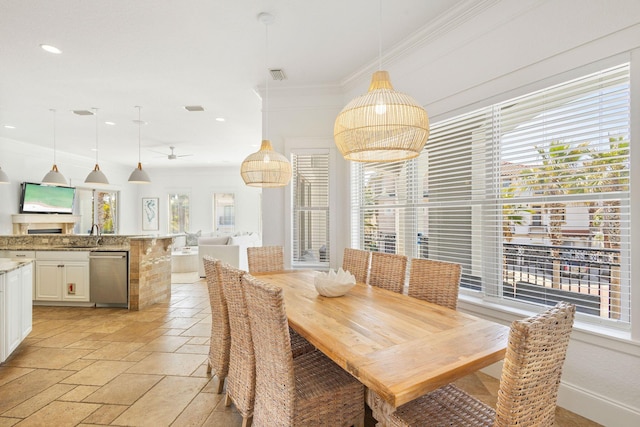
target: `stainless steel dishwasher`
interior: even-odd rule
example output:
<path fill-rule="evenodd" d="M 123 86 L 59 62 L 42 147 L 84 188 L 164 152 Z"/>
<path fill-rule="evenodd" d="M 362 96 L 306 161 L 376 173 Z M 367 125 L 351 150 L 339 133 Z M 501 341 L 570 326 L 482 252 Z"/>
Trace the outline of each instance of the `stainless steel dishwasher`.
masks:
<path fill-rule="evenodd" d="M 90 301 L 95 303 L 98 306 L 115 306 L 128 307 L 128 252 L 120 251 L 92 251 L 90 254 Z"/>

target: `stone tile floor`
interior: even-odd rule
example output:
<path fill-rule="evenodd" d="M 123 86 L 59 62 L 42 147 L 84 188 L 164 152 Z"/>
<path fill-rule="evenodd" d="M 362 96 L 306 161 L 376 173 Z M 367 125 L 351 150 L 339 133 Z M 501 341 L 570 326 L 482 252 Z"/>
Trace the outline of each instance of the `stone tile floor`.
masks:
<path fill-rule="evenodd" d="M 113 308 L 33 307 L 33 331 L 9 359 L 0 368 L 0 426 L 70 426 L 101 425 L 153 426 L 241 426 L 242 419 L 233 407 L 225 407 L 223 395 L 216 394 L 217 380 L 206 374 L 206 356 L 208 349 L 211 320 L 206 284 L 197 274 L 174 274 L 171 301 L 136 312 Z M 478 372 L 462 379 L 457 384 L 490 405 L 495 405 L 498 385 L 498 380 Z M 595 426 L 599 425 L 558 407 L 557 426 Z M 368 416 L 366 426 L 373 426 L 376 422 Z"/>

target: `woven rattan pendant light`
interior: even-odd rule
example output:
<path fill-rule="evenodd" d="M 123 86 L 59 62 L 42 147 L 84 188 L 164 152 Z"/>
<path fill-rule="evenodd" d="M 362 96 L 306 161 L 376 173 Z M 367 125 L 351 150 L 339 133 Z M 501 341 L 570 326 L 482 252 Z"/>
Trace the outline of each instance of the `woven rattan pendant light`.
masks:
<path fill-rule="evenodd" d="M 334 141 L 345 159 L 360 162 L 392 162 L 417 157 L 423 149 L 429 135 L 429 122 L 427 112 L 411 96 L 394 91 L 387 71 L 382 71 L 381 36 L 379 36 L 379 70 L 374 73 L 367 93 L 349 102 L 337 116 L 334 127 Z M 382 15 L 380 0 L 380 21 Z"/>
<path fill-rule="evenodd" d="M 290 181 L 292 172 L 290 163 L 285 156 L 273 150 L 271 143 L 268 138 L 268 82 L 269 76 L 267 75 L 265 90 L 265 139 L 263 139 L 259 151 L 251 154 L 241 163 L 241 176 L 247 186 L 269 188 L 286 186 Z M 259 13 L 258 20 L 264 24 L 266 29 L 266 34 L 267 58 L 268 56 L 268 25 L 272 23 L 274 19 L 272 15 L 267 13 Z"/>

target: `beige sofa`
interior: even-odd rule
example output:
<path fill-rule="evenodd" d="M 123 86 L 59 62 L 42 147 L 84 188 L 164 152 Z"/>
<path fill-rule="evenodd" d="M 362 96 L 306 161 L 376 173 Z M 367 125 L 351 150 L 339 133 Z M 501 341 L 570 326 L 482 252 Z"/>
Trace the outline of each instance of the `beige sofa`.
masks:
<path fill-rule="evenodd" d="M 218 259 L 242 270 L 248 270 L 247 252 L 245 248 L 249 247 L 262 246 L 261 236 L 257 233 L 249 233 L 240 235 L 213 237 L 200 237 L 198 240 L 198 271 L 200 277 L 205 277 L 203 258 L 205 256 L 209 256 L 215 259 Z"/>

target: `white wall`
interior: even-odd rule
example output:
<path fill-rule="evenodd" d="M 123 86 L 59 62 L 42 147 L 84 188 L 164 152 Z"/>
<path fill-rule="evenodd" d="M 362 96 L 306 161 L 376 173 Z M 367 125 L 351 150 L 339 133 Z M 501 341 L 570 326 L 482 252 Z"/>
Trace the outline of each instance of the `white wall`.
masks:
<path fill-rule="evenodd" d="M 232 165 L 224 167 L 214 166 L 207 168 L 180 168 L 146 169 L 152 181 L 150 185 L 141 185 L 139 190 L 138 199 L 135 203 L 136 209 L 136 221 L 140 225 L 141 217 L 141 197 L 159 197 L 159 204 L 160 234 L 168 234 L 168 194 L 173 193 L 190 194 L 190 232 L 196 232 L 200 230 L 204 233 L 213 231 L 213 193 L 233 193 L 235 198 L 235 232 L 261 232 L 260 204 L 261 192 L 260 188 L 247 187 L 241 179 L 239 165 Z M 156 234 L 156 232 L 146 232 L 150 234 Z"/>
<path fill-rule="evenodd" d="M 19 213 L 20 186 L 21 182 L 40 182 L 46 173 L 51 169 L 53 162 L 53 150 L 6 138 L 0 138 L 0 166 L 7 174 L 11 182 L 7 185 L 0 185 L 0 235 L 13 234 L 11 215 Z M 134 216 L 134 200 L 138 199 L 137 194 L 138 188 L 134 185 L 127 182 L 130 173 L 135 165 L 130 168 L 105 162 L 100 162 L 100 167 L 110 181 L 109 190 L 120 191 L 119 213 L 120 217 L 120 234 L 139 234 L 139 225 L 131 220 Z M 59 170 L 66 178 L 70 186 L 85 187 L 84 181 L 96 163 L 94 158 L 71 155 L 58 151 L 56 155 L 56 160 Z"/>
<path fill-rule="evenodd" d="M 386 54 L 394 60 L 384 65 L 396 90 L 409 93 L 427 108 L 433 122 L 522 94 L 626 60 L 632 60 L 632 135 L 640 135 L 640 62 L 640 2 L 633 0 L 595 0 L 517 1 L 501 0 L 457 28 L 446 26 L 424 33 L 425 41 L 403 46 L 402 50 Z M 562 379 L 559 401 L 560 405 L 605 425 L 618 426 L 640 425 L 640 331 L 640 316 L 636 316 L 632 331 L 615 333 L 603 328 L 578 322 L 574 328 Z M 334 119 L 347 101 L 366 91 L 370 74 L 368 70 L 347 82 L 341 100 L 334 87 L 324 91 L 315 89 L 304 97 L 302 88 L 297 92 L 272 92 L 270 103 L 276 111 L 270 113 L 271 139 L 276 150 L 290 150 L 289 141 L 314 141 L 325 147 L 332 139 Z M 264 241 L 270 244 L 288 244 L 286 200 L 291 195 L 288 189 L 266 191 L 263 203 Z M 338 247 L 349 247 L 348 222 L 350 217 L 348 164 L 340 161 L 336 177 L 339 181 L 337 210 Z M 526 315 L 488 306 L 485 302 L 462 298 L 459 308 L 507 324 Z M 632 209 L 639 209 L 640 170 L 633 170 L 632 177 L 636 190 L 632 187 Z M 632 305 L 635 314 L 640 312 L 640 280 L 633 280 Z M 632 277 L 640 277 L 640 249 L 632 254 Z M 632 247 L 640 248 L 640 223 L 633 223 Z M 640 150 L 632 151 L 632 164 L 640 165 Z M 489 370 L 499 373 L 499 366 Z"/>

